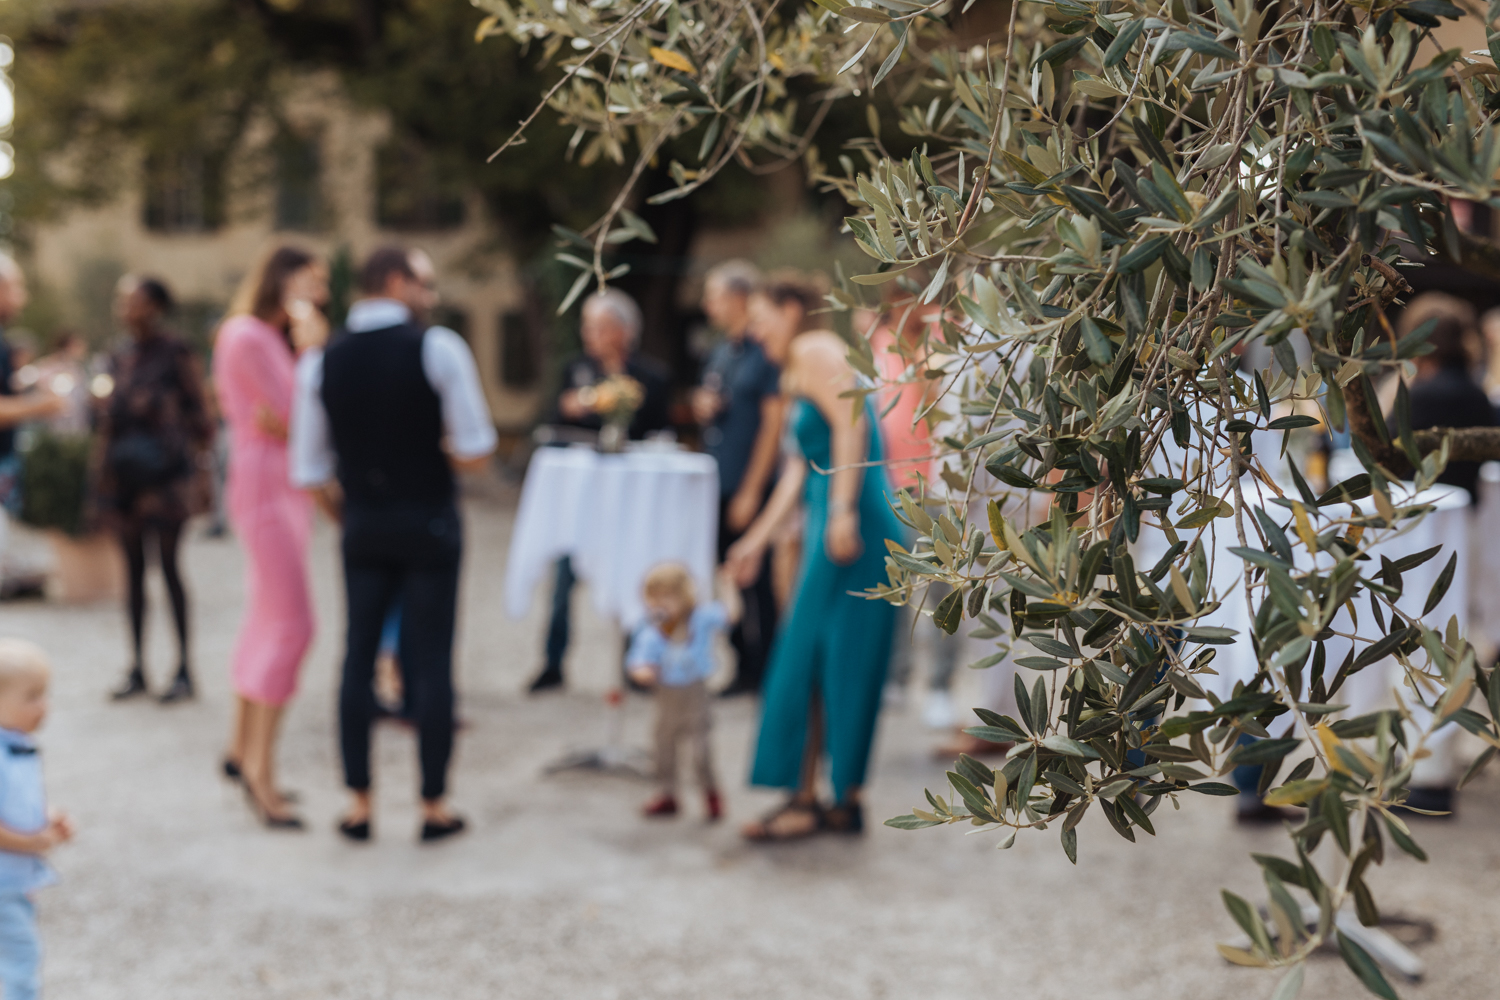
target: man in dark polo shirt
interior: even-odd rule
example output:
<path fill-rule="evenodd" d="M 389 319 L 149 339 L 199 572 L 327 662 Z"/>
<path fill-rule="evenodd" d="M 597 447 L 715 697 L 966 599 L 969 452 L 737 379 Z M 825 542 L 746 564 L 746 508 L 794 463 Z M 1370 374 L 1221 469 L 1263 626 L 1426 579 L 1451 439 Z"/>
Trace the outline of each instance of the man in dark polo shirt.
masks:
<path fill-rule="evenodd" d="M 460 833 L 466 823 L 446 806 L 447 778 L 455 727 L 452 657 L 462 539 L 454 472 L 482 470 L 496 446 L 496 437 L 471 352 L 457 332 L 419 320 L 433 302 L 434 280 L 426 260 L 399 248 L 383 248 L 372 253 L 360 275 L 362 298 L 349 309 L 345 334 L 324 352 L 310 351 L 300 359 L 290 444 L 290 473 L 295 486 L 324 491 L 337 479 L 347 602 L 347 644 L 338 709 L 345 782 L 354 800 L 338 828 L 350 840 L 367 840 L 371 832 L 370 730 L 377 710 L 372 684 L 383 624 L 390 608 L 399 600 L 402 611 L 400 651 L 407 705 L 418 731 L 424 842 Z"/>
<path fill-rule="evenodd" d="M 720 493 L 718 552 L 720 560 L 761 510 L 774 477 L 784 417 L 784 401 L 780 393 L 780 371 L 748 335 L 748 298 L 759 282 L 759 273 L 749 262 L 734 260 L 716 266 L 706 274 L 702 304 L 709 321 L 724 335 L 705 363 L 702 383 L 693 396 L 693 412 L 703 429 L 703 446 L 718 462 Z M 736 655 L 736 674 L 722 694 L 758 693 L 777 620 L 768 555 L 755 582 L 742 591 L 743 614 L 729 636 Z"/>

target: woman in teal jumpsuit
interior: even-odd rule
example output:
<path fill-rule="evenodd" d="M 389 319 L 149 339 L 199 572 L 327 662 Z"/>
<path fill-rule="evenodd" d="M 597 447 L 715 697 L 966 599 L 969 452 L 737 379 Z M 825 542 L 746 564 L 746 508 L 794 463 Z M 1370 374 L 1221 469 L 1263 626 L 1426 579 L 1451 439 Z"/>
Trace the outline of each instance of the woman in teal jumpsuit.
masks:
<path fill-rule="evenodd" d="M 888 506 L 889 480 L 879 462 L 882 456 L 878 425 L 868 405 L 840 397 L 857 383 L 846 359 L 847 345 L 831 331 L 801 331 L 806 315 L 819 302 L 816 293 L 791 280 L 771 281 L 751 298 L 752 333 L 783 370 L 783 389 L 793 400 L 789 423 L 801 455 L 790 458 L 766 509 L 729 553 L 726 562 L 734 575 L 753 574 L 778 527 L 801 504 L 806 516 L 802 562 L 791 609 L 775 639 L 763 692 L 763 712 L 751 778 L 753 784 L 788 789 L 793 794 L 783 807 L 743 830 L 753 840 L 790 839 L 825 829 L 853 832 L 863 829 L 859 797 L 865 778 L 890 653 L 895 608 L 887 602 L 865 598 L 860 592 L 886 582 L 884 540 L 902 538 L 903 530 Z M 828 757 L 835 804 L 826 810 L 817 805 L 816 782 L 819 743 Z"/>

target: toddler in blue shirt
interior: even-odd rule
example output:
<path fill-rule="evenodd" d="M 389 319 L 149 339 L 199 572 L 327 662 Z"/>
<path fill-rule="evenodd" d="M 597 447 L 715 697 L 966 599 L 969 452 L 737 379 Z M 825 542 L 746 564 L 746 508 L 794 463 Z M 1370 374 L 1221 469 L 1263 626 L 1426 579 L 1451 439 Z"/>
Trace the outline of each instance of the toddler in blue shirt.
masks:
<path fill-rule="evenodd" d="M 689 741 L 697 778 L 705 797 L 707 818 L 712 822 L 722 816 L 722 805 L 712 765 L 709 736 L 711 722 L 706 681 L 715 669 L 712 644 L 715 634 L 728 628 L 738 616 L 736 601 L 738 594 L 732 587 L 722 588 L 731 607 L 718 602 L 697 603 L 692 576 L 682 564 L 666 563 L 654 567 L 646 577 L 643 590 L 649 620 L 636 630 L 627 657 L 627 668 L 634 681 L 656 688 L 655 750 L 660 792 L 642 808 L 647 817 L 665 817 L 677 814 L 677 753 L 679 741 Z"/>
<path fill-rule="evenodd" d="M 7 1000 L 35 1000 L 40 990 L 40 945 L 31 893 L 57 880 L 54 871 L 42 858 L 51 848 L 72 838 L 72 827 L 65 815 L 48 813 L 38 750 L 31 736 L 45 720 L 50 669 L 44 651 L 35 644 L 18 639 L 0 638 L 0 996 Z"/>

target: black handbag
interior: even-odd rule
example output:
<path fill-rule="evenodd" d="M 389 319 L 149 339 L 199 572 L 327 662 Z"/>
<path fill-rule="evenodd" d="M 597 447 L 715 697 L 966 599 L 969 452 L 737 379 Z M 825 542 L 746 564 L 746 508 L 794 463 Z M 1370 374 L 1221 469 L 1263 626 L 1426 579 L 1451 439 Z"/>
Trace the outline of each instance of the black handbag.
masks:
<path fill-rule="evenodd" d="M 187 470 L 186 458 L 182 451 L 169 445 L 158 437 L 143 431 L 130 431 L 112 442 L 106 454 L 109 466 L 119 487 L 125 492 L 139 492 L 163 486 L 181 476 Z"/>

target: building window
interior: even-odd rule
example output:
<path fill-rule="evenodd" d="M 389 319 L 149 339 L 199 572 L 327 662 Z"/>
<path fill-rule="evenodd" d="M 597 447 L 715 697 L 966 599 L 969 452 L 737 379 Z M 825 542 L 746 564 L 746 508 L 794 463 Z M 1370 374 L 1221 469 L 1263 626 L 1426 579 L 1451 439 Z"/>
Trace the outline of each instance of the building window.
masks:
<path fill-rule="evenodd" d="M 150 153 L 145 161 L 145 225 L 149 229 L 161 232 L 204 232 L 216 228 L 222 221 L 222 186 L 219 182 L 219 172 L 209 158 L 196 151 Z"/>
<path fill-rule="evenodd" d="M 275 211 L 277 229 L 307 232 L 319 228 L 322 222 L 321 167 L 318 138 L 301 136 L 284 131 L 273 143 L 276 189 Z"/>
<path fill-rule="evenodd" d="M 444 170 L 426 150 L 412 139 L 395 139 L 379 149 L 376 156 L 376 222 L 383 228 L 402 230 L 439 230 L 459 227 L 464 220 L 463 186 L 450 171 Z"/>
<path fill-rule="evenodd" d="M 500 381 L 507 388 L 522 390 L 532 388 L 538 376 L 537 353 L 526 314 L 518 309 L 502 313 L 500 320 Z"/>
<path fill-rule="evenodd" d="M 466 342 L 470 342 L 469 323 L 468 313 L 463 310 L 446 304 L 441 304 L 432 312 L 432 321 L 434 325 L 446 327 L 459 334 Z"/>

